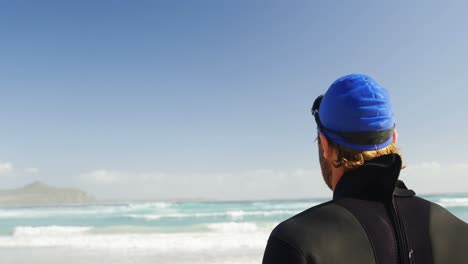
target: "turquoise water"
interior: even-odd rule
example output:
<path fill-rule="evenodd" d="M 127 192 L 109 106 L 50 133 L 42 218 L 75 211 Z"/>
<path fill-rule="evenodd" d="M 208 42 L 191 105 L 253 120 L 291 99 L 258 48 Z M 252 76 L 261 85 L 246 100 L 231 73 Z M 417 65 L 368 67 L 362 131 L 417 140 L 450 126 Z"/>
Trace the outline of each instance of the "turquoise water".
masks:
<path fill-rule="evenodd" d="M 0 251 L 8 253 L 28 248 L 46 256 L 44 262 L 54 263 L 52 255 L 43 250 L 60 248 L 67 255 L 73 256 L 82 252 L 99 252 L 105 250 L 109 257 L 126 252 L 151 256 L 151 261 L 158 261 L 162 263 L 204 263 L 206 259 L 211 259 L 209 263 L 241 263 L 236 261 L 241 255 L 244 263 L 260 263 L 264 247 L 269 234 L 276 224 L 305 209 L 326 201 L 325 199 L 222 202 L 163 202 L 129 203 L 80 206 L 28 207 L 0 208 Z M 448 194 L 444 195 L 429 195 L 424 197 L 445 207 L 454 214 L 465 221 L 468 221 L 468 194 Z M 13 260 L 20 255 L 9 255 Z M 95 253 L 96 258 L 103 253 Z"/>
<path fill-rule="evenodd" d="M 293 215 L 300 211 L 324 201 L 324 199 L 316 200 L 274 201 L 212 202 L 191 202 L 175 203 L 165 202 L 143 203 L 131 203 L 102 205 L 78 206 L 32 207 L 0 208 L 0 235 L 12 235 L 19 227 L 76 226 L 92 227 L 93 232 L 129 232 L 170 232 L 188 232 L 207 231 L 209 224 L 218 223 L 255 223 L 260 226 L 270 223 L 276 223 Z"/>
<path fill-rule="evenodd" d="M 175 202 L 129 203 L 102 205 L 78 206 L 30 207 L 0 208 L 0 235 L 12 235 L 18 227 L 79 226 L 92 227 L 94 232 L 137 232 L 192 232 L 209 230 L 208 225 L 215 223 L 254 223 L 260 226 L 279 222 L 303 210 L 325 201 L 327 199 L 312 199 L 306 200 L 249 201 L 235 202 Z M 452 194 L 432 195 L 423 197 L 445 207 L 461 219 L 468 220 L 468 195 Z"/>

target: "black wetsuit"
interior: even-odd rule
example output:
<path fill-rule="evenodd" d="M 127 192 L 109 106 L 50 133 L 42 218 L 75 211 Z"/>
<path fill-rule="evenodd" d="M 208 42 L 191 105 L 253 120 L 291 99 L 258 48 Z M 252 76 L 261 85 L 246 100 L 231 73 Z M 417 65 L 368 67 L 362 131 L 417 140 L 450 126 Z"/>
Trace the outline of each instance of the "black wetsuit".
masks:
<path fill-rule="evenodd" d="M 390 154 L 373 159 L 357 169 L 345 173 L 337 184 L 332 201 L 311 208 L 279 224 L 271 233 L 264 255 L 263 264 L 321 264 L 325 263 L 342 264 L 388 264 L 457 264 L 468 263 L 468 225 L 440 206 L 418 197 L 398 179 L 401 166 L 401 157 L 395 154 Z"/>

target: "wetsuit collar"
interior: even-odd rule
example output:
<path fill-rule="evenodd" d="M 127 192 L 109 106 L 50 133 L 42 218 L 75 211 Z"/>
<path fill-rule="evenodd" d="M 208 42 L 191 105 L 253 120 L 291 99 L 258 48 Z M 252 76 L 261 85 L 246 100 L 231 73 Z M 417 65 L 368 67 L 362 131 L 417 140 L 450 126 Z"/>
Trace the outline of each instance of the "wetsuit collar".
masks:
<path fill-rule="evenodd" d="M 354 198 L 368 200 L 376 200 L 381 201 L 391 199 L 399 176 L 402 164 L 401 157 L 397 154 L 390 154 L 381 156 L 368 161 L 363 165 L 351 171 L 345 172 L 337 184 L 334 192 L 333 199 L 334 200 L 345 198 Z"/>

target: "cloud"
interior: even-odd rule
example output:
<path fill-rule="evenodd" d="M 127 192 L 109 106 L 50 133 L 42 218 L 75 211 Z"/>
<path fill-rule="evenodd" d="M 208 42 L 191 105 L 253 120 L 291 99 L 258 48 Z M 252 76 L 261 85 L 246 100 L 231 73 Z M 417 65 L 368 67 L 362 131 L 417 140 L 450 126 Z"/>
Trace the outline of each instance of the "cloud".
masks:
<path fill-rule="evenodd" d="M 466 170 L 468 171 L 468 163 L 455 163 L 451 165 L 453 166 L 452 167 L 457 169 Z"/>
<path fill-rule="evenodd" d="M 38 168 L 28 168 L 24 169 L 24 172 L 28 174 L 36 174 L 40 171 L 39 170 Z"/>
<path fill-rule="evenodd" d="M 263 169 L 235 172 L 185 173 L 143 172 L 129 172 L 104 169 L 100 169 L 81 174 L 79 178 L 81 186 L 98 197 L 122 199 L 126 198 L 137 199 L 171 199 L 175 198 L 190 199 L 196 198 L 205 199 L 218 199 L 222 200 L 249 199 L 292 198 L 320 197 L 329 196 L 330 192 L 324 183 L 319 169 L 312 170 L 308 169 L 277 170 Z"/>
<path fill-rule="evenodd" d="M 468 163 L 442 163 L 435 161 L 426 162 L 426 161 L 412 165 L 408 165 L 406 169 L 402 171 L 400 179 L 404 180 L 409 186 L 417 191 L 425 193 L 461 192 L 467 192 L 466 186 L 468 186 Z"/>
<path fill-rule="evenodd" d="M 81 177 L 84 180 L 91 183 L 101 185 L 105 185 L 116 184 L 124 182 L 128 176 L 125 174 L 117 171 L 113 171 L 102 169 L 98 170 L 97 170 L 82 174 Z"/>
<path fill-rule="evenodd" d="M 428 162 L 424 161 L 413 165 L 409 165 L 408 168 L 413 169 L 433 169 L 438 170 L 441 168 L 441 164 L 439 162 L 433 161 Z"/>
<path fill-rule="evenodd" d="M 123 171 L 108 169 L 100 169 L 81 174 L 77 184 L 99 198 L 122 199 L 210 199 L 226 200 L 247 199 L 301 198 L 316 197 L 331 197 L 332 192 L 326 187 L 319 168 L 298 168 L 294 169 L 284 170 L 261 169 L 235 172 L 183 173 L 147 172 Z M 402 171 L 400 179 L 404 181 L 409 187 L 419 193 L 465 192 L 468 185 L 468 163 L 443 163 L 436 161 L 425 161 L 408 165 L 406 169 Z"/>
<path fill-rule="evenodd" d="M 105 185 L 119 184 L 136 183 L 148 183 L 155 182 L 162 179 L 167 176 L 163 173 L 146 172 L 140 173 L 136 173 L 113 170 L 104 169 L 101 169 L 81 174 L 80 178 L 90 183 L 100 184 Z"/>
<path fill-rule="evenodd" d="M 13 171 L 14 168 L 12 163 L 10 162 L 0 162 L 0 174 L 7 174 Z"/>
<path fill-rule="evenodd" d="M 14 166 L 12 162 L 0 162 L 0 174 L 9 174 L 14 173 L 15 178 L 16 177 L 24 176 L 23 174 L 36 174 L 40 171 L 38 170 L 40 169 L 32 167 L 26 168 L 19 168 Z"/>

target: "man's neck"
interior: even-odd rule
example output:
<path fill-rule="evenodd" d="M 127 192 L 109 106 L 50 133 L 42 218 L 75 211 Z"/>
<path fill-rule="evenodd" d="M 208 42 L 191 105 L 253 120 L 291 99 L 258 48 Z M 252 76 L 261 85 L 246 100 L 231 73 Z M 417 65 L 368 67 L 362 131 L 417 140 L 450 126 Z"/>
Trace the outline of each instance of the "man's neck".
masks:
<path fill-rule="evenodd" d="M 334 192 L 336 186 L 343 175 L 344 173 L 344 169 L 342 167 L 336 168 L 332 165 L 332 188 Z"/>

